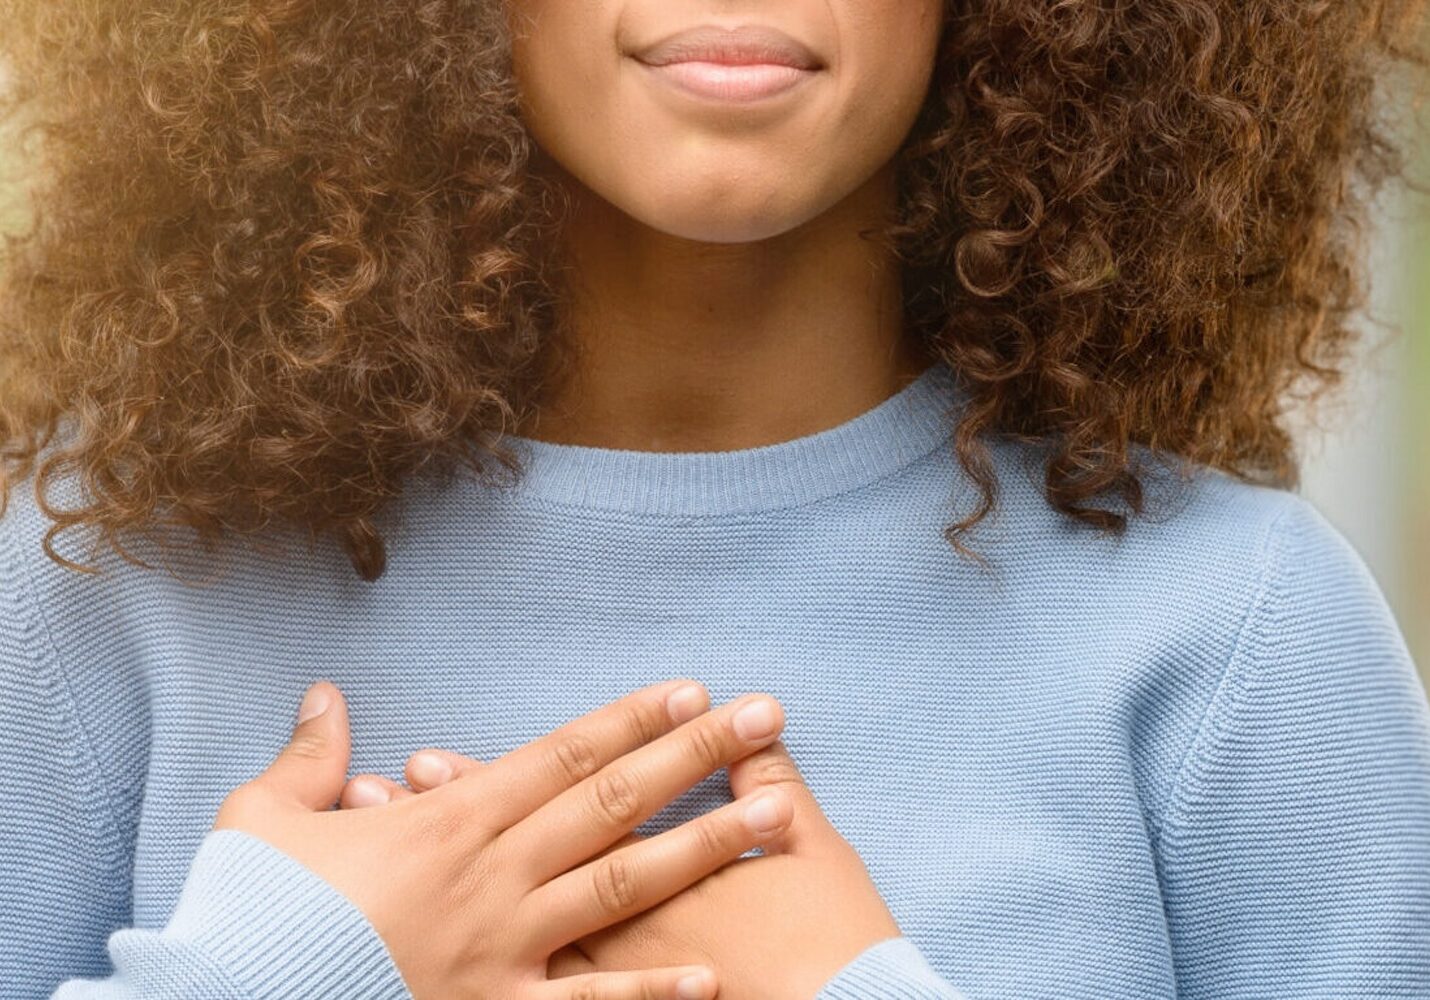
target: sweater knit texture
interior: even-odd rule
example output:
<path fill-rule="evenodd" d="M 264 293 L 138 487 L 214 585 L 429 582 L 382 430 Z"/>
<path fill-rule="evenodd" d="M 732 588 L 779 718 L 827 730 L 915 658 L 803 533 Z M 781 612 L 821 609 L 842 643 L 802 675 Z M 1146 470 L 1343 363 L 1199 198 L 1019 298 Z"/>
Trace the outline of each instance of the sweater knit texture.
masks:
<path fill-rule="evenodd" d="M 830 821 L 858 851 L 903 934 L 872 945 L 826 982 L 817 1000 L 1094 1000 L 1430 997 L 1430 709 L 1401 634 L 1372 576 L 1341 536 L 1301 497 L 1208 471 L 1148 461 L 1153 510 L 1120 536 L 1098 533 L 1052 510 L 1041 493 L 1038 449 L 1005 441 L 992 445 L 1000 505 L 966 540 L 983 562 L 959 554 L 941 533 L 977 496 L 952 454 L 951 422 L 964 398 L 949 369 L 937 364 L 878 405 L 827 430 L 766 446 L 722 452 L 647 453 L 515 439 L 527 466 L 515 484 L 461 475 L 415 480 L 388 518 L 389 568 L 374 584 L 360 581 L 336 545 L 276 532 L 266 545 L 173 548 L 164 566 L 146 570 L 61 535 L 60 552 L 101 568 L 86 576 L 56 565 L 39 548 L 46 526 L 27 482 L 15 491 L 0 538 L 0 998 L 404 999 L 411 995 L 381 937 L 347 898 L 288 855 L 244 832 L 210 829 L 226 793 L 264 769 L 288 739 L 302 690 L 321 677 L 344 690 L 353 728 L 350 772 L 401 778 L 406 757 L 426 745 L 490 760 L 638 687 L 683 675 L 702 680 L 716 705 L 749 691 L 769 691 L 785 708 L 784 741 Z M 636 831 L 654 835 L 731 800 L 723 769 L 676 798 Z"/>

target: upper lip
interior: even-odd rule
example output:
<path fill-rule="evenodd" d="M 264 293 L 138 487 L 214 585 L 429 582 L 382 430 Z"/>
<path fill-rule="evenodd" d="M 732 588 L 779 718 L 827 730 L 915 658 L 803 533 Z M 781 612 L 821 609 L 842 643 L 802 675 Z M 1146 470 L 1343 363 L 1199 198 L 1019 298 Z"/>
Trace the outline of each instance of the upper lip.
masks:
<path fill-rule="evenodd" d="M 820 60 L 808 47 L 784 32 L 769 26 L 748 24 L 730 28 L 705 25 L 675 32 L 634 53 L 635 58 L 649 65 L 658 66 L 679 62 L 696 61 L 735 65 L 768 64 L 786 65 L 801 69 L 816 69 L 821 67 Z"/>

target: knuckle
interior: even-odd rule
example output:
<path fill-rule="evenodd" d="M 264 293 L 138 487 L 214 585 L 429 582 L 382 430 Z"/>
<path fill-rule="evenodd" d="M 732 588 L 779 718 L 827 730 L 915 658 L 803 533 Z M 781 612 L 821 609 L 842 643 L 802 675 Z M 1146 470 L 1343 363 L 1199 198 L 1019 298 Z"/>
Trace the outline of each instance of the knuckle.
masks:
<path fill-rule="evenodd" d="M 594 793 L 595 801 L 599 814 L 605 819 L 618 825 L 627 823 L 636 816 L 640 808 L 640 796 L 628 777 L 619 771 L 606 771 L 595 778 Z"/>
<path fill-rule="evenodd" d="M 695 822 L 693 832 L 699 849 L 706 857 L 718 857 L 729 853 L 732 845 L 731 828 L 740 821 L 731 816 L 722 817 L 726 822 L 718 822 L 712 817 Z"/>
<path fill-rule="evenodd" d="M 573 986 L 569 995 L 570 1000 L 600 1000 L 600 993 L 596 985 L 588 980 L 577 984 Z"/>
<path fill-rule="evenodd" d="M 767 754 L 769 755 L 756 755 L 756 758 L 748 762 L 754 782 L 763 785 L 769 785 L 793 783 L 803 784 L 803 777 L 792 761 L 785 755 Z"/>
<path fill-rule="evenodd" d="M 685 738 L 685 746 L 687 754 L 698 762 L 708 771 L 716 770 L 726 762 L 725 741 L 720 733 L 707 724 L 686 727 L 689 731 Z"/>
<path fill-rule="evenodd" d="M 594 867 L 593 878 L 593 888 L 599 907 L 608 914 L 621 914 L 634 907 L 637 901 L 635 876 L 629 861 L 618 854 L 613 854 L 599 860 Z"/>
<path fill-rule="evenodd" d="M 293 756 L 308 759 L 317 759 L 325 756 L 327 741 L 321 736 L 315 733 L 300 733 L 295 734 L 291 739 L 286 748 L 286 752 Z"/>
<path fill-rule="evenodd" d="M 647 702 L 643 702 L 629 706 L 624 713 L 624 725 L 631 738 L 641 746 L 653 741 L 663 734 L 664 728 L 657 716 L 657 711 L 664 718 L 663 704 L 660 708 Z"/>
<path fill-rule="evenodd" d="M 560 777 L 573 784 L 583 780 L 597 770 L 598 760 L 594 747 L 588 737 L 573 733 L 556 743 L 553 753 L 556 768 Z"/>

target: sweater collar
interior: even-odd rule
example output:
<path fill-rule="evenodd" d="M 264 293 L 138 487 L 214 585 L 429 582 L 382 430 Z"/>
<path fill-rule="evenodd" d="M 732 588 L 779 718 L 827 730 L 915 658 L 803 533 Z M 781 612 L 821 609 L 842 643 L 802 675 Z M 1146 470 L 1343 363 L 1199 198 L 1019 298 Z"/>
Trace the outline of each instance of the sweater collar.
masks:
<path fill-rule="evenodd" d="M 518 480 L 506 487 L 514 498 L 533 498 L 570 507 L 668 517 L 692 517 L 749 514 L 799 506 L 872 484 L 923 458 L 951 438 L 952 413 L 960 397 L 953 374 L 943 362 L 936 362 L 890 397 L 865 412 L 823 431 L 768 445 L 725 451 L 657 452 L 554 443 L 508 434 L 505 439 L 521 459 L 524 470 Z"/>

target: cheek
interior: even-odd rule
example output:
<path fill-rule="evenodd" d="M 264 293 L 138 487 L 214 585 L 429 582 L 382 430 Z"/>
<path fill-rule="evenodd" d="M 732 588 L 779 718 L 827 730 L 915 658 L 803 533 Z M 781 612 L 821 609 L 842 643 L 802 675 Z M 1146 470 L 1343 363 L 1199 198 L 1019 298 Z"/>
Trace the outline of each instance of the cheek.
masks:
<path fill-rule="evenodd" d="M 848 0 L 840 33 L 846 86 L 858 92 L 844 95 L 850 125 L 871 129 L 865 135 L 886 137 L 892 131 L 901 137 L 913 123 L 930 83 L 942 18 L 942 4 L 936 0 Z"/>
<path fill-rule="evenodd" d="M 611 117 L 609 100 L 614 91 L 619 63 L 611 17 L 603 3 L 568 0 L 522 0 L 511 7 L 513 70 L 521 100 L 521 116 L 533 138 L 559 158 L 563 149 L 579 149 L 599 140 Z"/>

